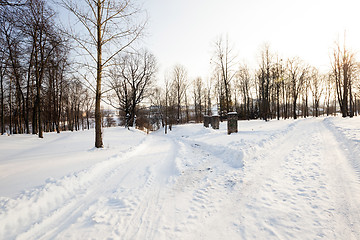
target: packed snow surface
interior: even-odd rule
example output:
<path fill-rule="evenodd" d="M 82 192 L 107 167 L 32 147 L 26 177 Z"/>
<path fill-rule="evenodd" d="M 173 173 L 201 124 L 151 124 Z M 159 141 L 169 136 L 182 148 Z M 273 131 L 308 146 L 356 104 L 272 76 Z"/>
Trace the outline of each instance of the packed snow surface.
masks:
<path fill-rule="evenodd" d="M 120 128 L 104 129 L 104 149 L 93 149 L 93 131 L 70 132 L 45 134 L 44 140 L 31 135 L 0 136 L 0 239 L 360 239 L 360 117 L 346 119 L 329 117 L 278 121 L 238 121 L 239 133 L 227 135 L 226 123 L 220 123 L 220 130 L 205 128 L 200 124 L 177 125 L 166 136 L 162 130 L 147 135 L 139 131 Z"/>

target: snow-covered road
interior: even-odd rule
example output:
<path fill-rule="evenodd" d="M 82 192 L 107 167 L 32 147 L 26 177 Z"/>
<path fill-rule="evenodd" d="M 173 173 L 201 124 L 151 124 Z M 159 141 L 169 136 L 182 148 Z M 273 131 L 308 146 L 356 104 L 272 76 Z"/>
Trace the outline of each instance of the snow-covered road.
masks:
<path fill-rule="evenodd" d="M 78 149 L 69 142 L 69 137 L 62 141 L 58 135 L 48 135 L 58 139 L 57 144 L 69 144 L 69 155 L 60 157 L 67 163 L 73 160 L 76 167 L 73 171 L 59 163 L 50 164 L 35 158 L 37 152 L 29 150 L 30 160 L 24 154 L 17 160 L 16 155 L 3 154 L 0 158 L 0 173 L 9 172 L 2 180 L 8 182 L 8 186 L 0 185 L 0 239 L 360 239 L 360 119 L 321 118 L 269 122 L 255 121 L 245 122 L 239 121 L 239 133 L 226 135 L 226 123 L 221 124 L 220 130 L 205 129 L 199 124 L 179 126 L 167 135 L 157 132 L 146 136 L 137 132 L 130 133 L 122 128 L 104 135 L 125 146 L 120 148 L 113 142 L 108 143 L 108 148 L 101 151 Z M 27 170 L 28 182 L 17 182 L 13 179 L 23 173 L 15 169 L 21 162 Z M 11 137 L 1 137 L 0 140 L 17 151 L 24 149 L 27 145 L 13 146 L 18 139 Z M 28 166 L 33 161 L 45 164 L 41 173 L 43 180 L 36 178 L 36 170 Z M 55 164 L 63 176 L 46 175 L 46 166 L 53 170 Z M 80 167 L 86 158 L 93 159 L 94 154 L 99 159 Z M 41 156 L 51 158 L 54 151 L 47 151 Z M 11 184 L 22 191 L 15 193 L 10 190 Z M 131 139 L 117 139 L 125 135 Z M 53 140 L 40 144 L 52 144 Z M 78 137 L 71 137 L 80 142 Z M 11 163 L 8 156 L 12 156 Z"/>
<path fill-rule="evenodd" d="M 246 239 L 260 238 L 265 239 L 272 237 L 276 239 L 314 239 L 318 238 L 333 239 L 360 239 L 360 192 L 358 179 L 353 170 L 347 161 L 346 153 L 341 150 L 341 144 L 337 142 L 330 130 L 322 121 L 314 120 L 300 120 L 290 131 L 275 140 L 270 142 L 268 146 L 250 153 L 244 168 L 244 183 L 239 188 L 238 202 L 241 207 L 239 213 L 245 216 L 239 223 Z M 252 226 L 257 226 L 254 230 Z"/>

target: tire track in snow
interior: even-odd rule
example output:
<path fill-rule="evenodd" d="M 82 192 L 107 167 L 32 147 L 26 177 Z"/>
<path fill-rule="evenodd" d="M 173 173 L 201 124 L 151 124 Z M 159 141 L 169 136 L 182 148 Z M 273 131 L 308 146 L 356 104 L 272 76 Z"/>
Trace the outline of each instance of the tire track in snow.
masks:
<path fill-rule="evenodd" d="M 264 238 L 274 239 L 359 238 L 358 205 L 356 192 L 359 192 L 347 174 L 349 170 L 342 164 L 347 160 L 332 134 L 317 120 L 297 120 L 282 131 L 272 134 L 257 145 L 245 149 L 235 144 L 222 150 L 206 144 L 179 137 L 151 136 L 144 143 L 125 154 L 101 163 L 93 168 L 57 181 L 52 181 L 42 188 L 24 195 L 35 208 L 35 218 L 31 225 L 21 224 L 21 217 L 6 227 L 19 225 L 25 233 L 18 238 L 43 239 L 87 239 L 97 236 L 119 239 L 231 239 L 240 236 L 244 239 Z M 3 209 L 10 209 L 16 205 L 18 211 L 29 208 L 20 199 L 3 203 Z M 245 162 L 243 166 L 237 165 L 227 159 L 232 156 L 238 157 Z M 49 199 L 45 194 L 53 194 L 54 203 L 42 199 Z M 9 231 L 7 236 L 11 239 L 17 237 Z M 229 155 L 224 154 L 226 150 L 230 151 Z M 0 235 L 4 228 L 0 226 Z M 334 145 L 326 144 L 334 141 Z M 56 190 L 62 193 L 56 195 Z M 29 212 L 29 218 L 34 214 Z M 2 217 L 0 212 L 0 224 Z"/>
<path fill-rule="evenodd" d="M 221 219 L 215 217 L 217 213 L 222 211 L 224 200 L 230 179 L 234 179 L 235 172 L 241 172 L 237 165 L 229 164 L 226 160 L 231 154 L 227 155 L 224 149 L 220 151 L 202 142 L 192 141 L 186 138 L 176 138 L 180 147 L 178 158 L 179 158 L 181 173 L 172 189 L 175 196 L 182 196 L 175 200 L 177 211 L 174 218 L 182 219 L 177 224 L 175 233 L 179 233 L 172 238 L 181 238 L 204 239 L 205 229 L 208 229 L 208 222 L 215 221 Z M 237 156 L 242 155 L 239 152 L 231 151 Z M 241 158 L 236 160 L 242 162 Z M 210 238 L 214 239 L 214 235 Z M 191 235 L 186 234 L 191 233 Z"/>
<path fill-rule="evenodd" d="M 192 185 L 196 185 L 201 179 L 201 175 L 206 173 L 193 169 L 188 169 L 188 164 L 192 165 L 192 161 L 196 159 L 193 155 L 187 156 L 190 147 L 175 139 L 164 137 L 167 141 L 172 143 L 172 148 L 173 154 L 169 157 L 165 157 L 162 164 L 157 166 L 159 167 L 153 171 L 160 173 L 164 171 L 160 168 L 167 169 L 176 165 L 176 177 L 173 182 L 163 178 L 158 178 L 152 189 L 144 194 L 144 201 L 128 223 L 124 235 L 120 238 L 125 239 L 150 239 L 167 238 L 178 238 L 176 234 L 181 234 L 192 226 L 190 212 L 188 217 L 178 217 L 188 213 L 188 208 L 183 209 L 183 205 L 191 204 L 191 201 L 187 194 L 181 195 L 186 188 Z"/>
<path fill-rule="evenodd" d="M 284 136 L 256 152 L 252 155 L 248 154 L 245 159 L 244 182 L 235 186 L 238 194 L 233 194 L 234 199 L 229 203 L 238 202 L 238 205 L 230 204 L 226 211 L 231 212 L 240 207 L 241 211 L 235 211 L 235 215 L 244 216 L 248 218 L 239 217 L 237 221 L 234 221 L 234 225 L 244 238 L 278 238 L 295 239 L 313 238 L 342 239 L 347 238 L 358 239 L 358 219 L 358 206 L 354 203 L 355 195 L 348 195 L 344 197 L 338 197 L 343 187 L 359 192 L 357 188 L 353 189 L 351 178 L 346 177 L 346 171 L 341 173 L 332 165 L 332 161 L 338 158 L 341 166 L 346 165 L 347 159 L 341 156 L 342 152 L 338 148 L 337 142 L 326 135 L 330 132 L 323 134 L 327 131 L 319 120 L 311 119 L 299 122 L 298 126 Z M 341 203 L 345 203 L 351 205 L 342 210 Z M 350 216 L 346 224 L 342 224 L 346 219 L 349 214 Z M 327 145 L 334 142 L 334 146 Z M 254 232 L 254 225 L 258 229 Z M 334 177 L 340 181 L 334 181 Z M 251 229 L 250 233 L 246 229 Z"/>
<path fill-rule="evenodd" d="M 57 181 L 51 182 L 43 187 L 27 193 L 15 200 L 10 200 L 2 209 L 10 209 L 0 214 L 0 223 L 2 230 L 0 231 L 5 239 L 14 238 L 19 232 L 18 239 L 51 239 L 57 235 L 80 217 L 83 212 L 92 205 L 97 202 L 98 198 L 127 177 L 133 171 L 137 164 L 137 161 L 131 161 L 136 154 L 147 148 L 146 141 L 136 147 L 123 154 L 100 163 L 89 169 L 63 178 Z M 27 210 L 31 212 L 26 213 Z M 120 173 L 124 174 L 119 176 Z"/>
<path fill-rule="evenodd" d="M 256 238 L 256 231 L 254 236 L 246 237 L 242 228 L 242 223 L 237 222 L 244 216 L 244 212 L 254 198 L 246 197 L 245 206 L 237 203 L 244 202 L 244 195 L 255 195 L 258 191 L 258 186 L 266 184 L 267 179 L 281 164 L 280 160 L 272 162 L 268 161 L 261 161 L 270 151 L 272 156 L 280 154 L 285 150 L 287 155 L 290 151 L 282 148 L 275 148 L 280 144 L 286 144 L 293 135 L 297 125 L 301 124 L 302 120 L 298 120 L 288 125 L 284 130 L 271 134 L 268 138 L 264 139 L 257 145 L 244 148 L 243 144 L 236 149 L 236 145 L 224 148 L 231 153 L 227 156 L 213 149 L 212 146 L 207 146 L 203 150 L 208 153 L 210 157 L 218 159 L 225 164 L 224 158 L 240 156 L 245 158 L 237 159 L 244 162 L 244 168 L 233 168 L 233 165 L 229 165 L 229 168 L 222 168 L 215 177 L 211 179 L 215 190 L 210 192 L 213 201 L 216 201 L 215 210 L 211 212 L 211 216 L 205 217 L 201 219 L 202 225 L 206 225 L 211 231 L 207 232 L 198 231 L 198 237 L 203 239 L 212 238 L 224 238 L 237 236 L 241 236 L 245 239 L 251 239 Z M 228 227 L 224 233 L 224 229 L 219 229 L 218 219 L 225 223 Z M 247 162 L 248 159 L 253 157 L 259 158 L 256 162 L 254 160 Z M 249 215 L 254 214 L 254 209 L 251 209 Z"/>
<path fill-rule="evenodd" d="M 148 183 L 128 193 L 124 192 L 123 195 L 135 196 L 137 200 L 136 208 L 126 216 L 123 216 L 123 221 L 122 226 L 119 226 L 119 232 L 118 237 L 121 239 L 152 239 L 152 236 L 156 235 L 159 229 L 158 225 L 162 212 L 162 204 L 165 198 L 166 192 L 164 189 L 174 175 L 177 175 L 176 169 L 173 169 L 174 164 L 173 162 L 177 151 L 174 142 L 166 138 L 158 136 L 150 136 L 151 140 L 147 150 L 136 156 L 140 161 L 141 163 L 146 165 L 152 177 Z M 132 181 L 139 181 L 135 177 Z M 149 153 L 152 153 L 153 157 L 149 156 Z"/>
<path fill-rule="evenodd" d="M 360 183 L 360 146 L 358 141 L 355 141 L 349 138 L 346 134 L 350 131 L 360 131 L 360 129 L 351 129 L 353 130 L 342 129 L 341 127 L 335 126 L 333 122 L 332 123 L 333 118 L 326 118 L 323 122 L 325 127 L 330 131 L 331 131 L 334 136 L 339 143 L 342 149 L 346 151 L 344 152 L 352 165 L 352 166 L 356 172 L 358 180 L 359 185 Z"/>
<path fill-rule="evenodd" d="M 290 123 L 283 131 L 273 133 L 267 138 L 263 140 L 257 146 L 244 149 L 237 146 L 216 146 L 190 139 L 185 136 L 174 137 L 174 141 L 178 142 L 180 149 L 178 157 L 179 158 L 181 174 L 178 178 L 174 187 L 174 191 L 182 194 L 182 204 L 178 204 L 177 212 L 174 217 L 183 221 L 176 223 L 175 236 L 186 236 L 185 232 L 192 232 L 191 238 L 195 237 L 206 238 L 206 233 L 201 229 L 218 229 L 218 232 L 212 232 L 214 235 L 207 235 L 210 237 L 218 236 L 222 238 L 227 235 L 220 235 L 224 231 L 219 229 L 216 221 L 224 217 L 222 213 L 229 203 L 227 198 L 229 193 L 238 190 L 237 186 L 242 183 L 243 175 L 242 165 L 245 150 L 247 154 L 258 152 L 260 148 L 267 152 L 270 146 L 276 145 L 273 143 L 282 140 L 285 142 L 287 137 L 291 135 L 293 130 L 301 120 Z M 232 213 L 233 209 L 229 209 L 229 216 L 233 215 Z M 234 236 L 232 231 L 228 236 Z M 235 210 L 238 206 L 232 206 Z"/>
<path fill-rule="evenodd" d="M 58 219 L 51 219 L 51 223 L 57 224 L 55 225 L 44 228 L 52 230 L 48 231 L 41 239 L 52 239 L 56 238 L 59 234 L 66 230 L 69 226 L 77 221 L 82 216 L 84 212 L 89 211 L 91 207 L 99 202 L 99 201 L 103 203 L 108 206 L 111 205 L 114 207 L 117 207 L 116 198 L 111 203 L 111 196 L 114 192 L 114 190 L 121 187 L 120 183 L 125 180 L 128 176 L 132 174 L 133 170 L 137 164 L 134 162 L 128 161 L 125 167 L 123 164 L 112 170 L 111 174 L 110 174 L 96 184 L 95 183 L 85 195 L 80 197 L 76 197 L 70 202 L 70 207 L 60 208 L 60 214 L 56 214 Z M 92 220 L 96 223 L 101 223 L 112 222 L 111 217 L 107 216 L 99 216 L 96 211 L 93 213 Z M 151 175 L 146 177 L 146 181 L 145 186 L 149 186 L 151 183 Z M 44 232 L 43 229 L 40 229 L 39 233 Z M 133 204 L 136 205 L 136 201 L 133 201 Z M 35 238 L 40 239 L 39 236 Z"/>
<path fill-rule="evenodd" d="M 353 157 L 357 155 L 357 150 L 354 146 L 352 149 L 352 142 L 342 135 L 328 123 L 329 119 L 325 119 L 325 122 L 322 123 L 322 134 L 323 138 L 328 140 L 329 143 L 337 143 L 335 144 L 325 144 L 325 154 L 329 160 L 329 163 L 335 166 L 329 171 L 332 171 L 332 185 L 336 192 L 336 209 L 339 214 L 336 215 L 337 222 L 346 224 L 340 224 L 336 225 L 336 230 L 351 239 L 360 239 L 360 191 L 359 170 L 359 166 L 353 163 L 359 160 Z M 348 150 L 349 148 L 354 150 L 354 153 L 350 154 Z"/>

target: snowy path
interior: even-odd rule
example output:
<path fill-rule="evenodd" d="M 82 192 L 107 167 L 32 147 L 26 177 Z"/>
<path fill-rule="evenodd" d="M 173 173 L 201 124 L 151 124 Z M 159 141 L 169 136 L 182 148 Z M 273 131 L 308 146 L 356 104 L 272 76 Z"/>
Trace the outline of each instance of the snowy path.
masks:
<path fill-rule="evenodd" d="M 360 205 L 359 184 L 353 171 L 347 163 L 345 154 L 341 150 L 332 133 L 326 128 L 322 122 L 317 120 L 307 121 L 301 120 L 292 131 L 270 143 L 265 147 L 248 156 L 244 174 L 243 184 L 234 192 L 238 192 L 236 204 L 239 210 L 235 215 L 243 216 L 239 220 L 238 227 L 246 239 L 274 237 L 276 239 L 313 239 L 317 238 L 336 239 L 360 239 L 360 214 L 359 209 Z"/>
<path fill-rule="evenodd" d="M 121 156 L 114 157 L 74 176 L 64 178 L 53 183 L 49 183 L 42 189 L 15 201 L 5 204 L 11 206 L 5 217 L 0 219 L 1 233 L 11 236 L 18 232 L 25 232 L 17 236 L 21 239 L 52 239 L 56 236 L 62 238 L 90 238 L 94 233 L 107 235 L 115 231 L 114 236 L 118 235 L 117 225 L 123 227 L 122 216 L 138 215 L 143 218 L 144 212 L 137 213 L 142 206 L 138 205 L 150 190 L 154 180 L 154 168 L 158 174 L 163 165 L 168 165 L 168 155 L 174 152 L 171 144 L 163 140 L 153 140 L 149 138 L 139 146 Z M 80 224 L 79 228 L 83 228 L 82 224 L 91 226 L 83 235 L 79 229 L 72 232 L 72 226 Z M 67 230 L 71 230 L 71 236 L 75 233 L 81 235 L 68 237 Z M 123 199 L 123 196 L 131 196 L 131 198 Z M 124 226 L 132 224 L 132 219 Z M 164 169 L 166 175 L 169 169 Z M 103 222 L 108 228 L 103 228 Z M 104 223 L 111 223 L 110 226 Z M 155 154 L 155 159 L 151 154 Z"/>
<path fill-rule="evenodd" d="M 237 134 L 227 136 L 224 129 L 217 131 L 203 128 L 199 125 L 179 127 L 165 137 L 162 133 L 152 134 L 139 144 L 125 151 L 74 174 L 50 181 L 41 187 L 23 193 L 16 198 L 0 198 L 0 239 L 185 239 L 360 239 L 360 180 L 357 161 L 359 148 L 355 146 L 358 138 L 351 139 L 346 136 L 327 119 L 302 119 L 290 122 L 251 123 Z M 352 151 L 344 149 L 350 144 Z"/>

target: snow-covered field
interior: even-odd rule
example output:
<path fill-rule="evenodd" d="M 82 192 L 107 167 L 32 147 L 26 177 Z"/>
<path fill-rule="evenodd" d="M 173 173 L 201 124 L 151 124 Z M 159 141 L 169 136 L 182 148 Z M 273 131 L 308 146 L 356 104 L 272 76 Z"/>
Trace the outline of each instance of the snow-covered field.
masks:
<path fill-rule="evenodd" d="M 239 121 L 239 133 L 226 135 L 226 123 L 221 123 L 220 130 L 205 129 L 199 124 L 176 126 L 167 136 L 161 131 L 147 135 L 139 131 L 114 128 L 104 130 L 104 150 L 93 149 L 93 131 L 69 132 L 45 134 L 44 140 L 31 135 L 13 136 L 0 136 L 0 239 L 360 239 L 360 116 L 352 119 L 332 118 L 319 118 L 279 121 Z"/>

